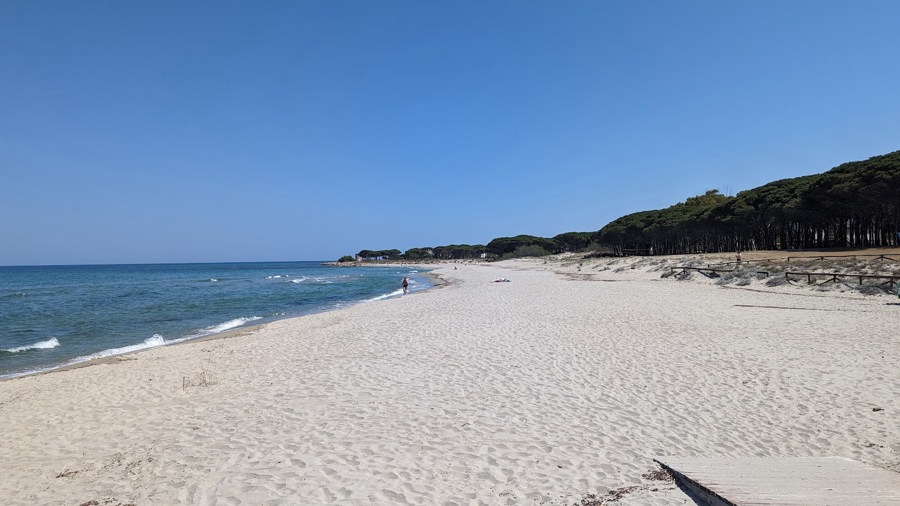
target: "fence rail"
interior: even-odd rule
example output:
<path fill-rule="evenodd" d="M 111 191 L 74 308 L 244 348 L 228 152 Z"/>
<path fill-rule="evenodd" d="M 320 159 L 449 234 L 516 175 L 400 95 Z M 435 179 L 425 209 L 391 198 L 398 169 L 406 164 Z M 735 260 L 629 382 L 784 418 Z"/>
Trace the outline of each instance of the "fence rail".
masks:
<path fill-rule="evenodd" d="M 816 278 L 822 277 L 829 278 L 818 284 L 823 284 L 831 282 L 837 283 L 846 279 L 855 279 L 861 287 L 865 280 L 873 279 L 884 280 L 880 283 L 876 283 L 876 285 L 889 284 L 893 285 L 896 284 L 900 285 L 900 274 L 885 274 L 875 275 L 852 273 L 816 272 L 784 271 L 785 279 L 789 281 L 794 281 L 790 276 L 807 276 L 807 284 L 812 284 L 815 277 Z M 670 268 L 671 273 L 691 271 L 715 273 L 715 274 L 736 272 L 736 269 L 726 269 L 711 267 L 676 266 Z M 767 277 L 770 275 L 770 271 L 748 271 L 750 273 Z"/>
<path fill-rule="evenodd" d="M 701 272 L 726 273 L 731 272 L 735 272 L 735 269 L 722 269 L 711 267 L 703 267 L 681 266 L 676 266 L 670 268 L 673 273 L 677 270 L 681 270 L 683 272 L 690 270 Z M 768 271 L 748 271 L 756 274 L 766 276 L 770 275 Z"/>
<path fill-rule="evenodd" d="M 887 255 L 865 254 L 857 254 L 853 255 L 831 255 L 809 256 L 791 256 L 780 258 L 748 259 L 744 259 L 740 261 L 736 261 L 722 262 L 714 264 L 707 264 L 711 266 L 716 265 L 728 266 L 729 265 L 739 265 L 753 263 L 780 262 L 785 262 L 790 263 L 793 259 L 794 261 L 803 260 L 818 260 L 820 261 L 828 259 L 845 258 L 855 258 L 871 257 L 877 260 L 884 260 L 896 262 L 900 262 L 900 259 L 892 258 Z"/>
<path fill-rule="evenodd" d="M 834 273 L 812 272 L 799 272 L 785 271 L 785 277 L 788 281 L 792 281 L 790 276 L 807 276 L 807 284 L 812 284 L 814 277 L 830 277 L 820 284 L 841 281 L 846 278 L 853 279 L 857 279 L 860 286 L 864 285 L 864 280 L 869 279 L 880 279 L 887 280 L 877 284 L 879 285 L 889 283 L 893 284 L 900 280 L 900 275 L 869 275 L 849 273 Z"/>
<path fill-rule="evenodd" d="M 883 254 L 879 255 L 871 254 L 872 255 L 864 254 L 856 254 L 852 255 L 834 255 L 812 256 L 806 256 L 794 257 L 788 256 L 787 259 L 788 264 L 792 259 L 797 260 L 805 259 L 806 260 L 823 260 L 831 258 L 851 258 L 855 259 L 858 257 L 874 257 L 878 260 L 888 260 L 896 262 L 900 261 L 898 259 L 887 257 L 889 256 Z"/>

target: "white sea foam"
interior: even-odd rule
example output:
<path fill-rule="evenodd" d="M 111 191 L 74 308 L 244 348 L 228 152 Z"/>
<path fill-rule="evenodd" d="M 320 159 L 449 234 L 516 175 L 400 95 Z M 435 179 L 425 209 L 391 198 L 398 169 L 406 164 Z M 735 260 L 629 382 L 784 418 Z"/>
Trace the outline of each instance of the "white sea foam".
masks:
<path fill-rule="evenodd" d="M 53 338 L 47 340 L 34 343 L 30 345 L 7 349 L 3 351 L 11 353 L 18 353 L 24 351 L 32 350 L 51 349 L 58 347 L 60 344 L 57 338 L 53 337 Z"/>
<path fill-rule="evenodd" d="M 303 282 L 309 279 L 309 278 L 305 276 L 301 276 L 300 278 L 296 278 L 291 280 L 292 283 L 298 284 Z"/>
<path fill-rule="evenodd" d="M 279 279 L 283 276 L 279 275 L 269 275 L 268 277 L 267 275 L 265 279 Z"/>
<path fill-rule="evenodd" d="M 87 356 L 78 358 L 73 361 L 74 363 L 130 353 L 164 345 L 168 343 L 160 334 L 154 334 L 152 337 L 145 339 L 142 343 L 134 345 L 104 350 Z"/>
<path fill-rule="evenodd" d="M 391 297 L 395 297 L 403 294 L 403 289 L 399 289 L 392 292 L 385 294 L 383 294 L 367 300 L 368 302 L 383 300 Z"/>
<path fill-rule="evenodd" d="M 139 344 L 117 348 L 108 349 L 90 355 L 77 358 L 69 363 L 78 363 L 118 355 L 136 352 L 169 344 L 177 343 L 196 338 L 221 332 L 238 327 L 248 322 L 262 319 L 256 316 L 247 318 L 238 318 L 216 325 L 204 328 L 200 333 L 178 339 L 166 340 L 162 335 L 156 334 Z M 51 341 L 55 341 L 54 337 Z"/>
<path fill-rule="evenodd" d="M 247 318 L 238 318 L 216 325 L 204 328 L 202 331 L 202 335 L 206 335 L 218 333 L 226 331 L 240 326 L 252 321 L 260 320 L 261 317 L 254 316 Z"/>

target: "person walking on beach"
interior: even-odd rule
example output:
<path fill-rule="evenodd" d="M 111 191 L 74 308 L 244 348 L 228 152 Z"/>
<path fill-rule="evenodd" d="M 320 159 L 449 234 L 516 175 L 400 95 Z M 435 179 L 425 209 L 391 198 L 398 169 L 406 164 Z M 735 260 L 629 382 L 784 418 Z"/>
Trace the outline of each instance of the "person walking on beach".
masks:
<path fill-rule="evenodd" d="M 402 288 L 404 294 L 407 294 L 408 290 L 409 282 L 407 277 L 404 277 L 401 283 Z"/>

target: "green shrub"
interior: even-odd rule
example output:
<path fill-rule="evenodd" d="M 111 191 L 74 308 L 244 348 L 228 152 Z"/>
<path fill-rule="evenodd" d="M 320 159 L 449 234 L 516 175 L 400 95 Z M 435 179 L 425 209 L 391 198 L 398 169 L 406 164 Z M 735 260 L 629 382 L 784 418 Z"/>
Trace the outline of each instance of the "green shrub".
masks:
<path fill-rule="evenodd" d="M 502 259 L 507 259 L 527 257 L 539 257 L 551 255 L 551 252 L 538 245 L 523 245 L 525 246 L 520 246 L 513 251 L 502 256 Z"/>

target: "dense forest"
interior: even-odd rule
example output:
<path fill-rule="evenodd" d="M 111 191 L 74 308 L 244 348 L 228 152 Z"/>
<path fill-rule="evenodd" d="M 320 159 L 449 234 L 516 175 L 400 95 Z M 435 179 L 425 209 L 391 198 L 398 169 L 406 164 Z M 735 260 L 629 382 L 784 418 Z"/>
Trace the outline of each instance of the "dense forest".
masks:
<path fill-rule="evenodd" d="M 363 250 L 358 253 L 356 258 L 348 256 L 340 258 L 341 262 L 353 261 L 357 258 L 362 261 L 395 260 L 417 261 L 431 259 L 451 260 L 474 259 L 491 259 L 546 255 L 571 251 L 580 251 L 588 249 L 597 232 L 569 232 L 550 238 L 544 238 L 526 235 L 498 238 L 485 245 L 455 245 L 414 248 L 402 253 L 398 250 Z"/>
<path fill-rule="evenodd" d="M 637 212 L 618 218 L 596 232 L 570 232 L 547 238 L 525 235 L 497 238 L 484 245 L 460 245 L 414 248 L 402 254 L 399 250 L 362 251 L 357 255 L 362 259 L 427 259 L 508 258 L 526 256 L 537 256 L 570 251 L 603 251 L 619 255 L 647 255 L 754 250 L 840 248 L 860 248 L 898 245 L 900 229 L 900 150 L 863 161 L 846 163 L 820 174 L 780 180 L 729 197 L 714 189 L 664 209 Z"/>
<path fill-rule="evenodd" d="M 602 228 L 597 235 L 597 241 L 615 248 L 618 253 L 665 254 L 746 250 L 805 249 L 892 246 L 897 245 L 900 228 L 900 151 L 862 161 L 843 164 L 825 173 L 775 181 L 728 198 L 714 190 L 662 210 L 644 211 L 621 217 Z"/>

